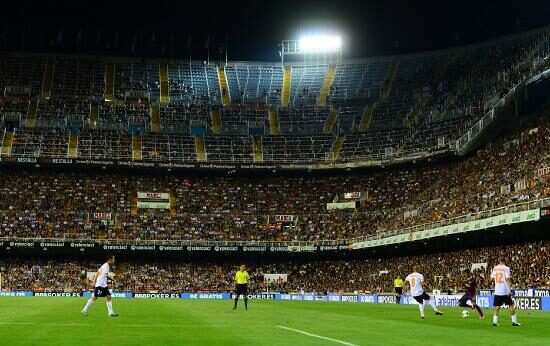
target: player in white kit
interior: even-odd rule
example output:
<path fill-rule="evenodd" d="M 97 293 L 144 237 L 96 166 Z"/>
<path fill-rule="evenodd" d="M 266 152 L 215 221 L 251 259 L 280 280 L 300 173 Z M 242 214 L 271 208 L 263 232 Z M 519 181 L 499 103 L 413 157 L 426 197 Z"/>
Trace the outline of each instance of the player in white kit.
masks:
<path fill-rule="evenodd" d="M 405 280 L 405 289 L 408 283 L 410 287 L 411 296 L 418 302 L 421 318 L 423 319 L 425 318 L 424 311 L 424 306 L 426 301 L 432 307 L 436 315 L 444 315 L 436 306 L 433 299 L 425 292 L 423 286 L 424 278 L 422 274 L 418 273 L 418 266 L 415 265 L 413 268 L 414 272 L 408 275 Z"/>
<path fill-rule="evenodd" d="M 94 294 L 87 302 L 85 306 L 81 312 L 84 316 L 88 315 L 87 311 L 92 304 L 100 297 L 106 297 L 107 303 L 108 315 L 113 317 L 117 317 L 119 315 L 113 311 L 112 304 L 112 300 L 110 292 L 108 286 L 108 274 L 110 271 L 110 267 L 114 262 L 114 256 L 107 256 L 107 262 L 102 265 L 98 271 L 94 276 L 95 286 L 94 290 Z"/>
<path fill-rule="evenodd" d="M 508 305 L 512 322 L 512 326 L 520 326 L 517 320 L 517 317 L 514 306 L 514 302 L 512 298 L 512 288 L 510 268 L 505 265 L 503 260 L 499 258 L 499 264 L 492 269 L 491 276 L 495 283 L 494 294 L 494 307 L 493 326 L 498 326 L 498 318 L 500 307 L 503 305 Z"/>

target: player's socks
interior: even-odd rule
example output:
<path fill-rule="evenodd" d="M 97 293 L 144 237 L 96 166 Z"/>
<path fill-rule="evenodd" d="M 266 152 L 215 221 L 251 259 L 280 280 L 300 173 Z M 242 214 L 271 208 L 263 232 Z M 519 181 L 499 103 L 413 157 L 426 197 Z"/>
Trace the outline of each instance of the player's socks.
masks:
<path fill-rule="evenodd" d="M 484 317 L 484 315 L 481 309 L 478 305 L 474 305 L 474 307 L 477 311 L 479 313 L 480 317 Z"/>
<path fill-rule="evenodd" d="M 238 298 L 239 297 L 235 298 L 234 303 L 233 311 L 234 310 L 237 308 Z"/>
<path fill-rule="evenodd" d="M 89 299 L 86 304 L 82 311 L 85 315 L 87 312 L 87 311 L 89 308 L 94 302 L 92 299 Z"/>
<path fill-rule="evenodd" d="M 419 307 L 421 318 L 425 318 L 424 311 L 424 304 L 419 304 Z"/>
<path fill-rule="evenodd" d="M 497 315 L 493 315 L 493 326 L 498 326 L 498 317 Z"/>
<path fill-rule="evenodd" d="M 107 301 L 106 303 L 108 310 L 108 314 L 110 315 L 114 315 L 114 312 L 112 306 L 112 301 Z"/>
<path fill-rule="evenodd" d="M 245 308 L 247 311 L 247 306 L 248 300 L 245 296 L 244 300 Z"/>
<path fill-rule="evenodd" d="M 436 306 L 434 301 L 433 298 L 428 301 L 429 304 L 436 313 L 436 314 L 440 314 L 441 313 Z"/>
<path fill-rule="evenodd" d="M 517 320 L 517 315 L 515 314 L 511 316 L 512 321 L 512 325 L 515 326 L 520 326 L 520 325 Z"/>

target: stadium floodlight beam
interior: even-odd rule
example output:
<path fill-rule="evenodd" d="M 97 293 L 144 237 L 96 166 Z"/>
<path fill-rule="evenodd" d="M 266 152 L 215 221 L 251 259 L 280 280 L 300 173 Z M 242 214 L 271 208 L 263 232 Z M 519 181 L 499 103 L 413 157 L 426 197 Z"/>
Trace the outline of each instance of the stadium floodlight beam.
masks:
<path fill-rule="evenodd" d="M 301 38 L 298 42 L 298 48 L 304 53 L 327 53 L 336 52 L 341 49 L 341 40 L 339 36 L 316 35 L 317 36 L 305 36 Z"/>
<path fill-rule="evenodd" d="M 280 54 L 283 65 L 285 57 L 290 56 L 302 55 L 307 61 L 307 57 L 321 57 L 330 60 L 340 61 L 342 50 L 342 39 L 337 35 L 309 35 L 301 37 L 299 40 L 283 40 L 281 44 L 281 49 Z"/>

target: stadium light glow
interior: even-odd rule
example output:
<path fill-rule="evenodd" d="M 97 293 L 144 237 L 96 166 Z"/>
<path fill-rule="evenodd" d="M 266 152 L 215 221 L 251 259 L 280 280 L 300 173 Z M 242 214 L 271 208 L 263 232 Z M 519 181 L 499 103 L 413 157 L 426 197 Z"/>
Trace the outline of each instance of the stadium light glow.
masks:
<path fill-rule="evenodd" d="M 300 50 L 304 53 L 316 53 L 331 52 L 335 52 L 341 49 L 342 42 L 340 37 L 335 35 L 314 35 L 312 36 L 305 36 L 299 39 L 298 45 Z"/>

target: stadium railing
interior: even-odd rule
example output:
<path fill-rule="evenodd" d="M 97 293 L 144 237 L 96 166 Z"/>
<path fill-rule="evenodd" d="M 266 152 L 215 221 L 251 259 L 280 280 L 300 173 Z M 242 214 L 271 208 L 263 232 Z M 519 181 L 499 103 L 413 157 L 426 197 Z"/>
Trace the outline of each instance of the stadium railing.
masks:
<path fill-rule="evenodd" d="M 406 234 L 413 232 L 433 229 L 439 227 L 487 218 L 489 217 L 503 215 L 503 214 L 542 208 L 550 206 L 550 197 L 542 199 L 514 204 L 503 207 L 488 210 L 464 215 L 453 218 L 438 221 L 434 222 L 421 224 L 410 227 L 377 233 L 376 235 L 364 236 L 352 239 L 351 242 L 357 242 L 384 238 L 397 235 Z"/>

